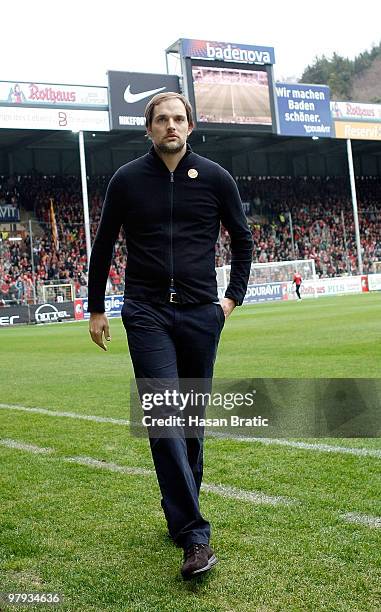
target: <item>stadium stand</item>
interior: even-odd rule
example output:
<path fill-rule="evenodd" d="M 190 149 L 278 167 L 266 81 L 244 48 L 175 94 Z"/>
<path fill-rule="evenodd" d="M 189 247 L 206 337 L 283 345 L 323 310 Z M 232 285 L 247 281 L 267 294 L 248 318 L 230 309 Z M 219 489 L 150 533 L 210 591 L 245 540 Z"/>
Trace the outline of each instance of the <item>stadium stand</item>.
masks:
<path fill-rule="evenodd" d="M 249 220 L 255 243 L 253 262 L 262 262 L 314 258 L 317 274 L 321 277 L 358 273 L 354 222 L 348 182 L 345 178 L 297 177 L 236 177 L 242 199 L 250 204 Z M 39 224 L 33 226 L 33 255 L 38 296 L 43 284 L 49 281 L 69 282 L 74 284 L 76 297 L 86 297 L 87 275 L 86 248 L 82 206 L 80 178 L 75 176 L 45 176 L 35 174 L 26 176 L 0 177 L 0 202 L 20 203 L 25 209 L 33 212 Z M 21 241 L 10 242 L 5 234 L 0 244 L 0 299 L 5 303 L 30 302 L 33 298 L 32 271 L 29 234 L 26 230 Z M 381 260 L 381 180 L 373 177 L 357 177 L 359 219 L 364 273 L 372 272 L 373 263 Z M 95 234 L 109 177 L 97 176 L 89 179 L 89 203 L 92 239 Z M 120 293 L 123 288 L 123 273 L 127 254 L 122 239 L 116 245 L 107 288 L 108 293 Z M 230 236 L 222 227 L 216 247 L 216 266 L 231 264 Z M 54 247 L 49 215 L 50 198 L 54 203 L 59 242 L 58 252 Z M 294 245 L 291 237 L 290 216 L 292 220 Z"/>

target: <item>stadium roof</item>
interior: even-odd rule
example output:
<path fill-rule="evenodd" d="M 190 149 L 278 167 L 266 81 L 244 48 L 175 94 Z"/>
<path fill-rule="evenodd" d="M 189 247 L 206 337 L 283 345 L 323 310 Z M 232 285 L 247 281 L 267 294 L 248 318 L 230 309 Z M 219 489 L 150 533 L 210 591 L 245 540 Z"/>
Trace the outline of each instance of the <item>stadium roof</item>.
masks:
<path fill-rule="evenodd" d="M 261 134 L 223 131 L 203 133 L 202 128 L 194 131 L 190 138 L 190 142 L 195 151 L 218 160 L 222 156 L 233 156 L 248 153 L 260 153 L 267 156 L 284 156 L 288 158 L 319 155 L 327 158 L 327 165 L 330 156 L 335 155 L 346 156 L 346 141 L 341 139 L 323 139 L 313 140 L 309 138 L 283 137 L 271 134 Z M 4 161 L 8 154 L 21 155 L 27 151 L 52 151 L 71 152 L 76 156 L 78 151 L 78 134 L 68 131 L 28 130 L 15 130 L 1 129 L 0 134 L 0 154 Z M 134 131 L 85 133 L 85 148 L 87 154 L 118 151 L 118 161 L 125 154 L 127 159 L 131 159 L 131 155 L 138 156 L 147 150 L 148 144 L 143 131 Z M 360 141 L 354 140 L 352 144 L 354 156 L 377 156 L 380 174 L 381 147 L 378 141 Z M 4 173 L 4 162 L 0 166 L 0 173 Z"/>
<path fill-rule="evenodd" d="M 227 147 L 231 152 L 238 152 L 247 147 L 251 149 L 277 153 L 291 152 L 300 153 L 309 153 L 312 146 L 319 147 L 320 153 L 329 154 L 345 143 L 342 139 L 321 139 L 314 141 L 310 139 L 294 137 L 283 137 L 272 134 L 263 134 L 232 132 L 203 133 L 202 129 L 198 129 L 191 134 L 190 142 L 195 146 L 207 145 L 203 148 L 220 149 L 226 151 Z M 19 151 L 25 148 L 42 149 L 75 149 L 78 144 L 78 133 L 68 131 L 30 130 L 15 130 L 1 129 L 0 134 L 0 151 Z M 112 131 L 110 132 L 85 133 L 86 146 L 90 149 L 99 148 L 111 148 L 116 147 L 128 150 L 134 145 L 146 147 L 144 133 L 140 131 L 123 132 Z M 356 151 L 366 152 L 375 155 L 381 155 L 381 142 L 354 140 L 351 144 Z"/>

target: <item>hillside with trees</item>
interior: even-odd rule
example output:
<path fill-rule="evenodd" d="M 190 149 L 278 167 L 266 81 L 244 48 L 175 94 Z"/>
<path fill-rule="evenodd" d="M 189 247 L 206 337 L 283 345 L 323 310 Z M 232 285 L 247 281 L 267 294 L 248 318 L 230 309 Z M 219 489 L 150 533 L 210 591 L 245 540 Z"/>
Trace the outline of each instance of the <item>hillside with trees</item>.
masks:
<path fill-rule="evenodd" d="M 360 102 L 381 103 L 381 41 L 378 46 L 373 46 L 370 51 L 364 51 L 352 60 L 341 56 L 335 52 L 331 59 L 324 56 L 316 58 L 314 63 L 305 69 L 300 80 L 301 83 L 325 84 L 331 88 L 331 100 L 344 100 Z"/>

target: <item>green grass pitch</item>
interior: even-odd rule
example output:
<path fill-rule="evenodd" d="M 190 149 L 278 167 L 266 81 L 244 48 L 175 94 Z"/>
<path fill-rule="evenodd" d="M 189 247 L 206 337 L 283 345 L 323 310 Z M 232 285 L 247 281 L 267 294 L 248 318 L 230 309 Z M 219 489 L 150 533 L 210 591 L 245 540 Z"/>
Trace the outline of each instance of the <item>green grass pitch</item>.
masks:
<path fill-rule="evenodd" d="M 206 439 L 204 483 L 218 487 L 201 491 L 201 510 L 212 521 L 212 542 L 220 562 L 204 579 L 184 584 L 179 573 L 181 553 L 167 538 L 147 440 L 132 438 L 127 425 L 17 410 L 14 406 L 42 408 L 52 411 L 128 420 L 129 380 L 132 374 L 123 326 L 118 318 L 111 320 L 112 341 L 106 354 L 90 342 L 86 322 L 0 329 L 0 416 L 1 430 L 0 592 L 60 592 L 65 602 L 56 609 L 75 612 L 244 612 L 291 611 L 374 612 L 380 610 L 381 557 L 380 518 L 380 439 L 325 439 L 306 442 L 342 447 L 334 452 L 291 446 L 210 438 Z M 237 309 L 224 328 L 214 375 L 225 378 L 266 377 L 350 377 L 379 378 L 381 360 L 380 295 L 376 293 L 284 303 L 265 303 Z M 4 439 L 52 450 L 34 454 L 29 447 L 11 448 Z M 369 525 L 344 520 L 344 513 L 375 518 Z M 258 503 L 244 492 L 265 494 L 281 503 Z M 67 460 L 80 457 L 98 460 L 97 467 Z M 371 450 L 373 455 L 345 453 L 342 448 Z M 30 610 L 52 609 L 42 605 L 24 608 Z"/>

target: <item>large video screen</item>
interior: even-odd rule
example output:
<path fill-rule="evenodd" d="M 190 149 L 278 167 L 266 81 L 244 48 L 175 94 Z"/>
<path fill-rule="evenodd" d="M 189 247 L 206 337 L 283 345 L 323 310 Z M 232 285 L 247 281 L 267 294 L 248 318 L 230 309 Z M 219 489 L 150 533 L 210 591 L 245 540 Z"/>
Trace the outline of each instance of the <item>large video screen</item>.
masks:
<path fill-rule="evenodd" d="M 196 117 L 198 124 L 211 124 L 272 126 L 269 80 L 267 71 L 258 67 L 230 67 L 226 65 L 222 67 L 192 62 L 191 70 L 192 76 Z"/>

